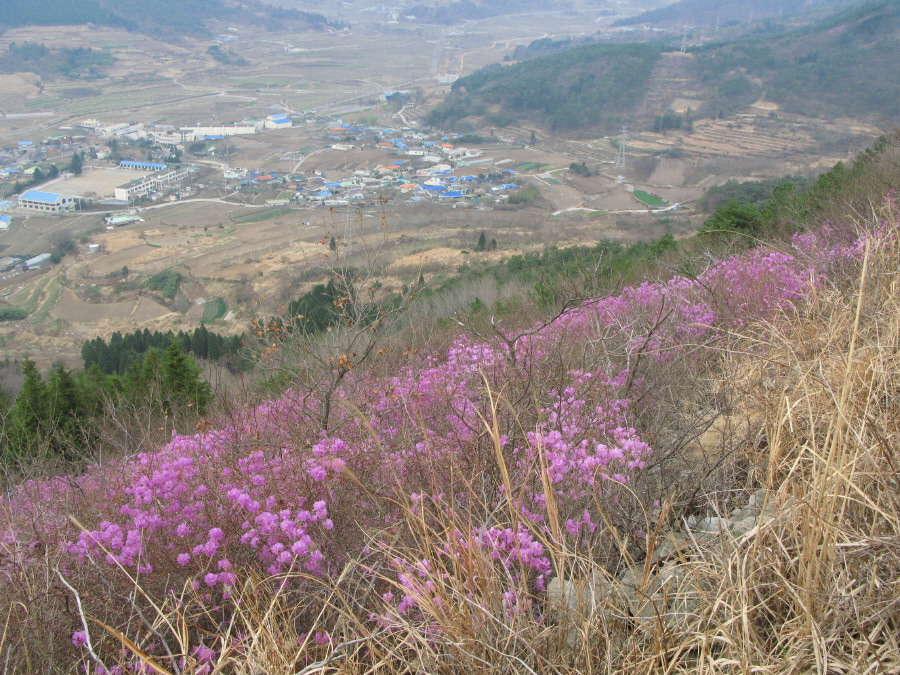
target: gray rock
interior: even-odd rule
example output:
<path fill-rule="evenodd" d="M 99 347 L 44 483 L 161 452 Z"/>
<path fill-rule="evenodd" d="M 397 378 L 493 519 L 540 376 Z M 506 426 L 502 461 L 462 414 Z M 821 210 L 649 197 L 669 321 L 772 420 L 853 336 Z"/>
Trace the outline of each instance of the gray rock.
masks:
<path fill-rule="evenodd" d="M 730 526 L 730 520 L 714 516 L 707 516 L 705 517 L 689 517 L 687 520 L 687 527 L 691 532 L 708 533 L 718 533 L 727 530 Z"/>
<path fill-rule="evenodd" d="M 757 517 L 752 515 L 732 523 L 732 533 L 737 537 L 743 536 L 755 528 L 757 524 Z"/>
<path fill-rule="evenodd" d="M 763 508 L 763 506 L 767 500 L 768 492 L 764 489 L 760 489 L 753 493 L 748 500 L 748 508 L 756 510 L 757 512 Z"/>

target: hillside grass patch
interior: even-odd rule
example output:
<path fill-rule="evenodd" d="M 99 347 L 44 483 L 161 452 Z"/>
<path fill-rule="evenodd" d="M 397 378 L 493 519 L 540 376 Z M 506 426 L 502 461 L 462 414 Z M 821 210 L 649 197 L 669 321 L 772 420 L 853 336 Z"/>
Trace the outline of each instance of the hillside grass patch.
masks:
<path fill-rule="evenodd" d="M 219 299 L 206 302 L 203 307 L 203 312 L 200 320 L 201 324 L 210 323 L 217 320 L 225 315 L 227 311 L 227 306 L 224 300 Z"/>
<path fill-rule="evenodd" d="M 663 207 L 668 205 L 668 203 L 657 195 L 641 190 L 636 189 L 633 193 L 634 197 L 639 201 L 650 207 Z"/>

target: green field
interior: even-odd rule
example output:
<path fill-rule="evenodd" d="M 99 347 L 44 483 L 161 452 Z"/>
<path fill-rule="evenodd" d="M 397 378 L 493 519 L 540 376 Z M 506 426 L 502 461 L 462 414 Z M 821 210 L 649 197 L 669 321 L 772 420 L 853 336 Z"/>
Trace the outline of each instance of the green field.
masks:
<path fill-rule="evenodd" d="M 235 223 L 241 224 L 245 224 L 267 220 L 273 218 L 289 213 L 292 209 L 288 208 L 275 208 L 273 209 L 263 209 L 262 212 L 255 212 L 247 216 L 236 218 L 233 219 Z"/>
<path fill-rule="evenodd" d="M 203 311 L 201 319 L 201 324 L 210 323 L 224 316 L 227 310 L 227 307 L 225 302 L 221 300 L 214 300 L 205 303 L 203 307 Z"/>
<path fill-rule="evenodd" d="M 636 199 L 650 207 L 663 207 L 668 205 L 668 203 L 656 195 L 640 190 L 634 190 L 633 194 Z"/>
<path fill-rule="evenodd" d="M 45 288 L 50 280 L 50 277 L 45 277 L 35 285 L 33 291 L 29 294 L 27 288 L 17 293 L 10 297 L 10 303 L 27 310 L 30 314 L 34 312 Z"/>
<path fill-rule="evenodd" d="M 47 318 L 50 312 L 57 302 L 63 290 L 63 286 L 58 277 L 54 277 L 45 288 L 46 298 L 40 306 L 30 317 L 36 321 L 41 321 Z"/>
<path fill-rule="evenodd" d="M 26 101 L 23 106 L 27 109 L 30 109 L 40 107 L 51 107 L 61 103 L 65 103 L 66 99 L 53 97 L 55 98 L 41 98 L 30 101 Z"/>

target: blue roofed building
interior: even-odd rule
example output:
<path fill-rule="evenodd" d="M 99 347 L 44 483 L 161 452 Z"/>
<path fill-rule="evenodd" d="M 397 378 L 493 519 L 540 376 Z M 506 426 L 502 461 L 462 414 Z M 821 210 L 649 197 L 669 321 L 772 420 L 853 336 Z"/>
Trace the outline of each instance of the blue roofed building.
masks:
<path fill-rule="evenodd" d="M 18 197 L 18 206 L 24 209 L 49 212 L 55 212 L 71 210 L 75 208 L 76 204 L 75 196 L 36 190 L 28 190 Z"/>
<path fill-rule="evenodd" d="M 7 215 L 0 215 L 0 231 L 6 230 L 10 226 L 11 222 L 11 217 Z"/>
<path fill-rule="evenodd" d="M 268 116 L 264 124 L 265 128 L 272 129 L 291 128 L 293 125 L 292 121 L 287 114 L 284 113 L 280 114 L 276 114 Z"/>
<path fill-rule="evenodd" d="M 166 164 L 149 162 L 135 161 L 128 161 L 124 160 L 119 162 L 119 167 L 130 169 L 139 169 L 155 171 L 160 171 L 168 168 Z"/>

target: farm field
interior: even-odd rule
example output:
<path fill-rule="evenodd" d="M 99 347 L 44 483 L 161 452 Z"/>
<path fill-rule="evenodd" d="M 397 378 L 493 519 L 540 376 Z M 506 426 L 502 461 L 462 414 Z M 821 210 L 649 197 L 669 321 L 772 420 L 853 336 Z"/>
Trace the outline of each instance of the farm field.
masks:
<path fill-rule="evenodd" d="M 666 201 L 651 193 L 641 190 L 634 190 L 633 194 L 636 199 L 650 207 L 660 207 L 668 205 Z"/>

